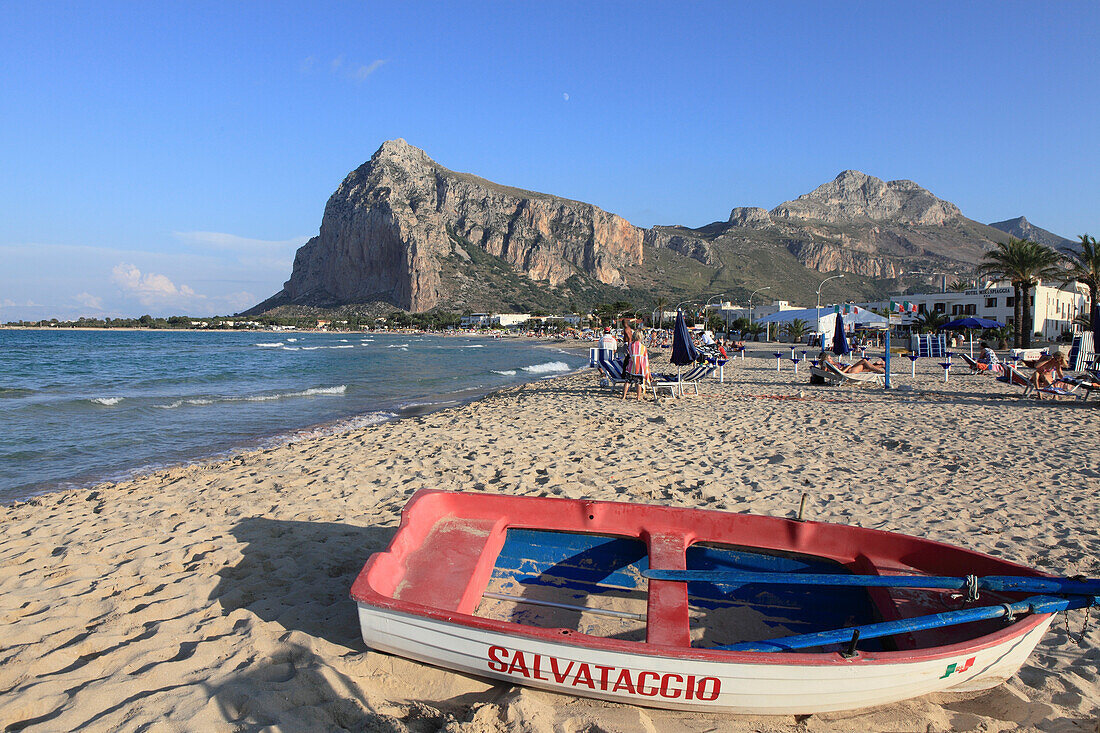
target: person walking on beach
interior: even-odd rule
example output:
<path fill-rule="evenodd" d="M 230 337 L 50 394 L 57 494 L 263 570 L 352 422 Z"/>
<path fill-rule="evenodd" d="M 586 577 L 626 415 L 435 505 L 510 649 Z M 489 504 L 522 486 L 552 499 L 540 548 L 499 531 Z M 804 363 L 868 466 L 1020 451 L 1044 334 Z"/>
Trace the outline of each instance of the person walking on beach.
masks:
<path fill-rule="evenodd" d="M 640 330 L 635 330 L 632 335 L 633 339 L 630 343 L 627 352 L 629 364 L 625 373 L 626 378 L 623 388 L 622 398 L 626 400 L 628 388 L 632 385 L 637 385 L 637 396 L 639 401 L 643 401 L 644 386 L 650 379 L 648 352 L 642 340 L 642 336 Z"/>

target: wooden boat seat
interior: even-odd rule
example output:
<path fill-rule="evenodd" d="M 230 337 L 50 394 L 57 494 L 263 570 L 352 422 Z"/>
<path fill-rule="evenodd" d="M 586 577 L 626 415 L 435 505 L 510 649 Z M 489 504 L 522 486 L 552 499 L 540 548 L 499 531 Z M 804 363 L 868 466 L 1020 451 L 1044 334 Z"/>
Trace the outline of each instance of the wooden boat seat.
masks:
<path fill-rule="evenodd" d="M 472 613 L 480 601 L 482 590 L 493 568 L 493 563 L 504 535 L 495 519 L 452 518 L 443 518 L 432 528 L 419 551 L 410 555 L 403 579 L 395 590 L 394 597 L 400 600 L 463 613 Z M 489 547 L 494 542 L 498 547 Z"/>
<path fill-rule="evenodd" d="M 684 647 L 691 647 L 688 606 L 688 589 L 686 583 L 672 581 L 650 580 L 648 584 L 647 621 L 646 643 Z M 684 534 L 676 533 L 651 533 L 647 538 L 650 568 L 686 570 L 686 550 L 688 542 Z"/>

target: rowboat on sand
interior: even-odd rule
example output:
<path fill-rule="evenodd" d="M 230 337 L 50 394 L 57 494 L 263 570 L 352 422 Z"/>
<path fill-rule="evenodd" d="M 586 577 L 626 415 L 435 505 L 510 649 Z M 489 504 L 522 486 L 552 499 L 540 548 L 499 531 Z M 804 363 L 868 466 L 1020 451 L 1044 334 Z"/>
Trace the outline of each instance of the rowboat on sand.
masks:
<path fill-rule="evenodd" d="M 452 670 L 567 694 L 670 709 L 753 714 L 804 714 L 868 707 L 939 691 L 975 691 L 994 687 L 1017 672 L 1059 611 L 1100 604 L 1100 581 L 1058 578 L 998 558 L 920 538 L 851 526 L 744 514 L 610 502 L 420 490 L 404 507 L 399 528 L 386 551 L 371 555 L 351 588 L 368 647 Z"/>

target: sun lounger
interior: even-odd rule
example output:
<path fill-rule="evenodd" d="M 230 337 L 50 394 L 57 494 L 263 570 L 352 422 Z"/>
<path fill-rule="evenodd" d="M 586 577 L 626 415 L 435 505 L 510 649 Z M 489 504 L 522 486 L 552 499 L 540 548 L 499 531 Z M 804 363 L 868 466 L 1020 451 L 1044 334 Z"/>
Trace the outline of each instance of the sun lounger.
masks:
<path fill-rule="evenodd" d="M 1073 385 L 1069 389 L 1057 386 L 1049 386 L 1036 388 L 1034 384 L 1025 376 L 1014 367 L 1010 365 L 1005 365 L 1008 378 L 1008 382 L 1010 385 L 1022 387 L 1024 391 L 1020 396 L 1024 398 L 1031 396 L 1033 393 L 1036 398 L 1041 400 L 1043 394 L 1048 394 L 1055 397 L 1062 396 L 1072 396 L 1078 385 Z M 1063 379 L 1057 383 L 1065 383 Z"/>
<path fill-rule="evenodd" d="M 699 394 L 697 381 L 711 374 L 717 369 L 717 365 L 707 364 L 693 366 L 690 370 L 679 375 L 669 374 L 654 374 L 652 382 L 655 391 L 659 388 L 669 388 L 674 395 L 684 396 L 684 385 L 689 384 L 693 386 L 695 394 Z"/>
<path fill-rule="evenodd" d="M 597 361 L 598 368 L 601 372 L 609 381 L 611 387 L 621 386 L 626 381 L 623 372 L 623 363 L 617 359 L 609 358 L 602 352 Z"/>
<path fill-rule="evenodd" d="M 816 366 L 811 366 L 811 374 L 823 378 L 826 382 L 837 385 L 843 385 L 848 384 L 860 386 L 867 385 L 883 386 L 884 382 L 884 375 L 871 372 L 865 372 L 850 374 L 842 371 L 832 363 L 825 361 Z"/>
<path fill-rule="evenodd" d="M 971 369 L 971 374 L 985 373 L 996 374 L 1003 374 L 1003 368 L 1001 364 L 987 364 L 981 363 L 966 354 L 959 354 L 968 367 Z"/>

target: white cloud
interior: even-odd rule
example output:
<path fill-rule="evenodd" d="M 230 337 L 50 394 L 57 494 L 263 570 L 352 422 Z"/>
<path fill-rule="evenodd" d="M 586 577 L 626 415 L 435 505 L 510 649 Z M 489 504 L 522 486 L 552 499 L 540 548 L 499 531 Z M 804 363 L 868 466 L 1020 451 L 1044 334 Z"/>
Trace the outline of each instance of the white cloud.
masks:
<path fill-rule="evenodd" d="M 376 59 L 368 65 L 361 65 L 351 74 L 352 78 L 358 81 L 362 81 L 366 79 L 387 62 L 383 59 Z"/>
<path fill-rule="evenodd" d="M 300 73 L 304 75 L 312 72 L 316 65 L 316 58 L 313 56 L 308 56 L 300 64 L 299 69 Z"/>
<path fill-rule="evenodd" d="M 5 298 L 1 303 L 0 301 L 0 306 L 5 307 L 16 307 L 16 302 L 9 298 Z"/>
<path fill-rule="evenodd" d="M 165 275 L 153 273 L 143 273 L 133 264 L 120 263 L 112 269 L 112 279 L 121 289 L 134 296 L 144 305 L 154 305 L 206 297 L 198 295 L 191 287 L 182 284 L 178 287 Z"/>
<path fill-rule="evenodd" d="M 564 91 L 562 95 L 564 101 L 569 101 L 570 97 L 568 93 L 564 93 Z"/>
<path fill-rule="evenodd" d="M 95 310 L 102 310 L 103 304 L 102 298 L 86 292 L 82 292 L 74 296 L 74 299 L 83 307 Z"/>
<path fill-rule="evenodd" d="M 360 82 L 364 81 L 384 65 L 388 63 L 388 59 L 376 59 L 368 64 L 346 61 L 343 54 L 332 59 L 329 64 L 331 74 L 351 81 Z M 312 56 L 303 63 L 303 74 L 313 70 Z"/>
<path fill-rule="evenodd" d="M 255 251 L 259 249 L 296 249 L 305 243 L 310 238 L 305 236 L 292 238 L 287 240 L 267 240 L 248 238 L 226 233 L 205 231 L 192 231 L 188 232 L 173 232 L 173 237 L 183 242 L 203 247 L 215 247 L 221 250 L 240 250 Z"/>

